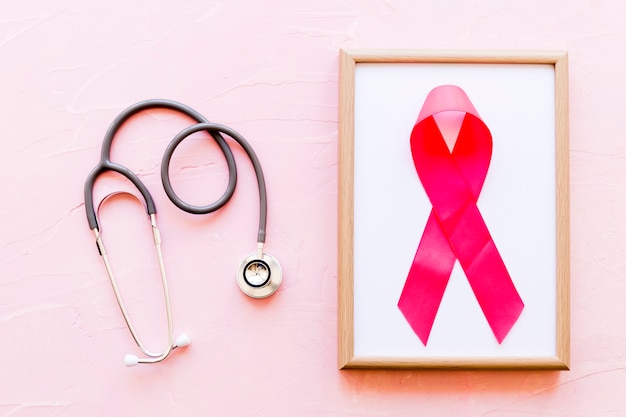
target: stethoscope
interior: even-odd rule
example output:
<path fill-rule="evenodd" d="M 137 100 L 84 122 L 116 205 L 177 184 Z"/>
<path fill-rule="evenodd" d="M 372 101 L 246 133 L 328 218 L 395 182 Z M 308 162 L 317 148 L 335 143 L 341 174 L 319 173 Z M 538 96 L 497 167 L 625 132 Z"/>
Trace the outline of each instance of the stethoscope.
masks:
<path fill-rule="evenodd" d="M 265 181 L 259 160 L 249 143 L 236 131 L 226 126 L 210 122 L 195 110 L 183 104 L 169 100 L 152 99 L 137 103 L 122 111 L 114 120 L 108 129 L 103 140 L 100 161 L 87 177 L 84 188 L 86 213 L 89 226 L 95 233 L 97 247 L 102 258 L 117 301 L 125 321 L 136 344 L 146 357 L 140 358 L 134 355 L 125 355 L 125 365 L 133 366 L 139 363 L 155 363 L 165 360 L 174 349 L 186 346 L 190 343 L 189 337 L 183 334 L 174 340 L 171 306 L 161 247 L 161 236 L 156 224 L 156 207 L 153 199 L 147 188 L 131 170 L 119 164 L 112 162 L 110 157 L 112 141 L 120 128 L 130 117 L 144 110 L 159 108 L 172 110 L 185 114 L 197 122 L 177 134 L 168 145 L 164 153 L 161 166 L 161 178 L 167 197 L 180 209 L 193 214 L 205 214 L 213 212 L 224 206 L 233 195 L 237 180 L 237 171 L 234 156 L 222 133 L 233 139 L 243 148 L 250 160 L 255 172 L 259 189 L 260 213 L 257 242 L 257 251 L 244 259 L 237 271 L 237 282 L 241 290 L 247 295 L 253 298 L 264 298 L 273 294 L 278 288 L 282 280 L 282 270 L 277 260 L 263 251 L 266 236 L 267 200 Z M 108 171 L 116 172 L 127 178 L 139 191 L 145 203 L 145 208 L 150 219 L 160 272 L 168 326 L 168 345 L 164 352 L 152 352 L 145 347 L 134 328 L 124 304 L 107 255 L 99 228 L 97 211 L 94 206 L 93 195 L 94 184 L 98 177 Z M 169 175 L 169 167 L 172 156 L 177 147 L 185 138 L 199 131 L 208 131 L 218 145 L 226 160 L 229 173 L 228 185 L 223 195 L 213 203 L 205 206 L 190 205 L 179 198 L 173 189 Z"/>

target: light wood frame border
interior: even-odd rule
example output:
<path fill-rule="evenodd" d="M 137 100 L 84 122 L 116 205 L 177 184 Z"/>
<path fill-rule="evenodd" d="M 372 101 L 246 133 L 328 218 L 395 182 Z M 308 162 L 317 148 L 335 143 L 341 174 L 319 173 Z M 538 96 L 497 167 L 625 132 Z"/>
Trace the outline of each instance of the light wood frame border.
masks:
<path fill-rule="evenodd" d="M 399 50 L 340 50 L 339 137 L 338 254 L 338 360 L 340 369 L 356 368 L 493 369 L 542 369 L 569 370 L 570 318 L 569 287 L 570 266 L 569 245 L 569 145 L 568 110 L 568 64 L 567 53 L 562 51 L 424 51 Z M 555 77 L 556 175 L 556 238 L 557 242 L 556 265 L 556 331 L 556 355 L 552 357 L 528 358 L 455 358 L 449 359 L 365 357 L 355 357 L 354 352 L 354 260 L 353 247 L 354 225 L 354 114 L 355 70 L 358 63 L 469 63 L 492 64 L 550 64 L 554 66 Z"/>

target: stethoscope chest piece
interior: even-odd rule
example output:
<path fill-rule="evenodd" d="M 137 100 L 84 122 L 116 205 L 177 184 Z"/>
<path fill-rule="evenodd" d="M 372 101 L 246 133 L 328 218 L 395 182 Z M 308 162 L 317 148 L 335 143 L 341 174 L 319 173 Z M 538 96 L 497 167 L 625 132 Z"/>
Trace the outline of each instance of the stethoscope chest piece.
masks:
<path fill-rule="evenodd" d="M 241 290 L 247 295 L 253 298 L 266 298 L 273 294 L 278 288 L 282 281 L 282 270 L 277 260 L 269 254 L 263 253 L 260 257 L 258 252 L 244 259 L 237 271 L 237 282 Z"/>

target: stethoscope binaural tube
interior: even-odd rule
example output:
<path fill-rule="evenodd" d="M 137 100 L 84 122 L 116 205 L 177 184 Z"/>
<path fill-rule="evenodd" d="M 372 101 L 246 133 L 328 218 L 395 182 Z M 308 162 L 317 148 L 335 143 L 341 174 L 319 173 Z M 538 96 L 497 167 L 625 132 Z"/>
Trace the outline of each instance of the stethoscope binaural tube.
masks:
<path fill-rule="evenodd" d="M 98 228 L 93 229 L 96 237 L 96 243 L 100 254 L 102 258 L 117 302 L 126 324 L 138 348 L 143 352 L 146 357 L 140 358 L 134 355 L 126 355 L 124 359 L 125 366 L 134 366 L 140 363 L 155 363 L 166 359 L 173 350 L 178 347 L 184 347 L 190 344 L 189 337 L 185 334 L 180 335 L 175 341 L 173 337 L 173 322 L 169 291 L 161 248 L 161 240 L 160 233 L 157 227 L 155 214 L 150 214 L 150 220 L 160 273 L 166 312 L 168 343 L 167 348 L 162 352 L 156 353 L 148 350 L 140 338 L 131 320 L 120 293 L 118 285 L 110 263 L 108 257 L 102 237 Z M 125 194 L 136 199 L 141 203 L 141 199 L 133 193 L 125 191 L 118 191 L 105 196 L 100 202 L 97 213 L 104 202 L 112 196 L 120 194 Z"/>

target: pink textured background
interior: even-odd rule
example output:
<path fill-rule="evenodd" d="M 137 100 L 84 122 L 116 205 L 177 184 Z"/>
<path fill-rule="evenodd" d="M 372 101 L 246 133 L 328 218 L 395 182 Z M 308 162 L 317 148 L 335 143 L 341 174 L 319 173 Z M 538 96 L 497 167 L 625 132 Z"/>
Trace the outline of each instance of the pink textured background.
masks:
<path fill-rule="evenodd" d="M 0 7 L 0 168 L 2 204 L 0 222 L 0 416 L 9 416 L 383 416 L 620 416 L 626 414 L 626 328 L 624 275 L 626 271 L 626 152 L 622 107 L 626 86 L 626 61 L 624 57 L 626 2 L 595 0 L 502 2 L 498 0 L 469 1 L 355 0 L 284 1 L 36 0 L 6 3 Z M 572 292 L 571 372 L 482 372 L 336 371 L 336 253 L 338 52 L 341 47 L 360 48 L 564 49 L 570 53 Z M 186 122 L 166 112 L 155 112 L 128 125 L 114 144 L 113 157 L 140 173 L 156 199 L 172 296 L 176 332 L 188 331 L 193 344 L 161 365 L 126 369 L 121 363 L 124 353 L 136 351 L 116 305 L 84 215 L 82 188 L 86 174 L 97 163 L 101 140 L 109 123 L 123 108 L 141 99 L 172 98 L 194 107 L 211 120 L 233 126 L 252 142 L 263 163 L 270 192 L 268 249 L 283 265 L 286 281 L 274 298 L 262 301 L 247 299 L 237 288 L 232 275 L 241 258 L 255 248 L 257 200 L 249 164 L 240 157 L 241 181 L 233 201 L 218 215 L 194 217 L 176 210 L 164 196 L 158 175 L 160 155 L 170 139 Z M 105 206 L 103 214 L 117 233 L 109 245 L 119 253 L 120 279 L 127 283 L 128 301 L 148 339 L 158 345 L 162 319 L 148 230 L 139 206 L 124 200 Z M 196 140 L 181 148 L 172 167 L 175 186 L 188 200 L 205 204 L 220 194 L 225 181 L 222 160 L 206 140 Z M 100 194 L 120 185 L 114 177 L 98 184 Z M 137 244 L 123 237 L 137 226 Z"/>

